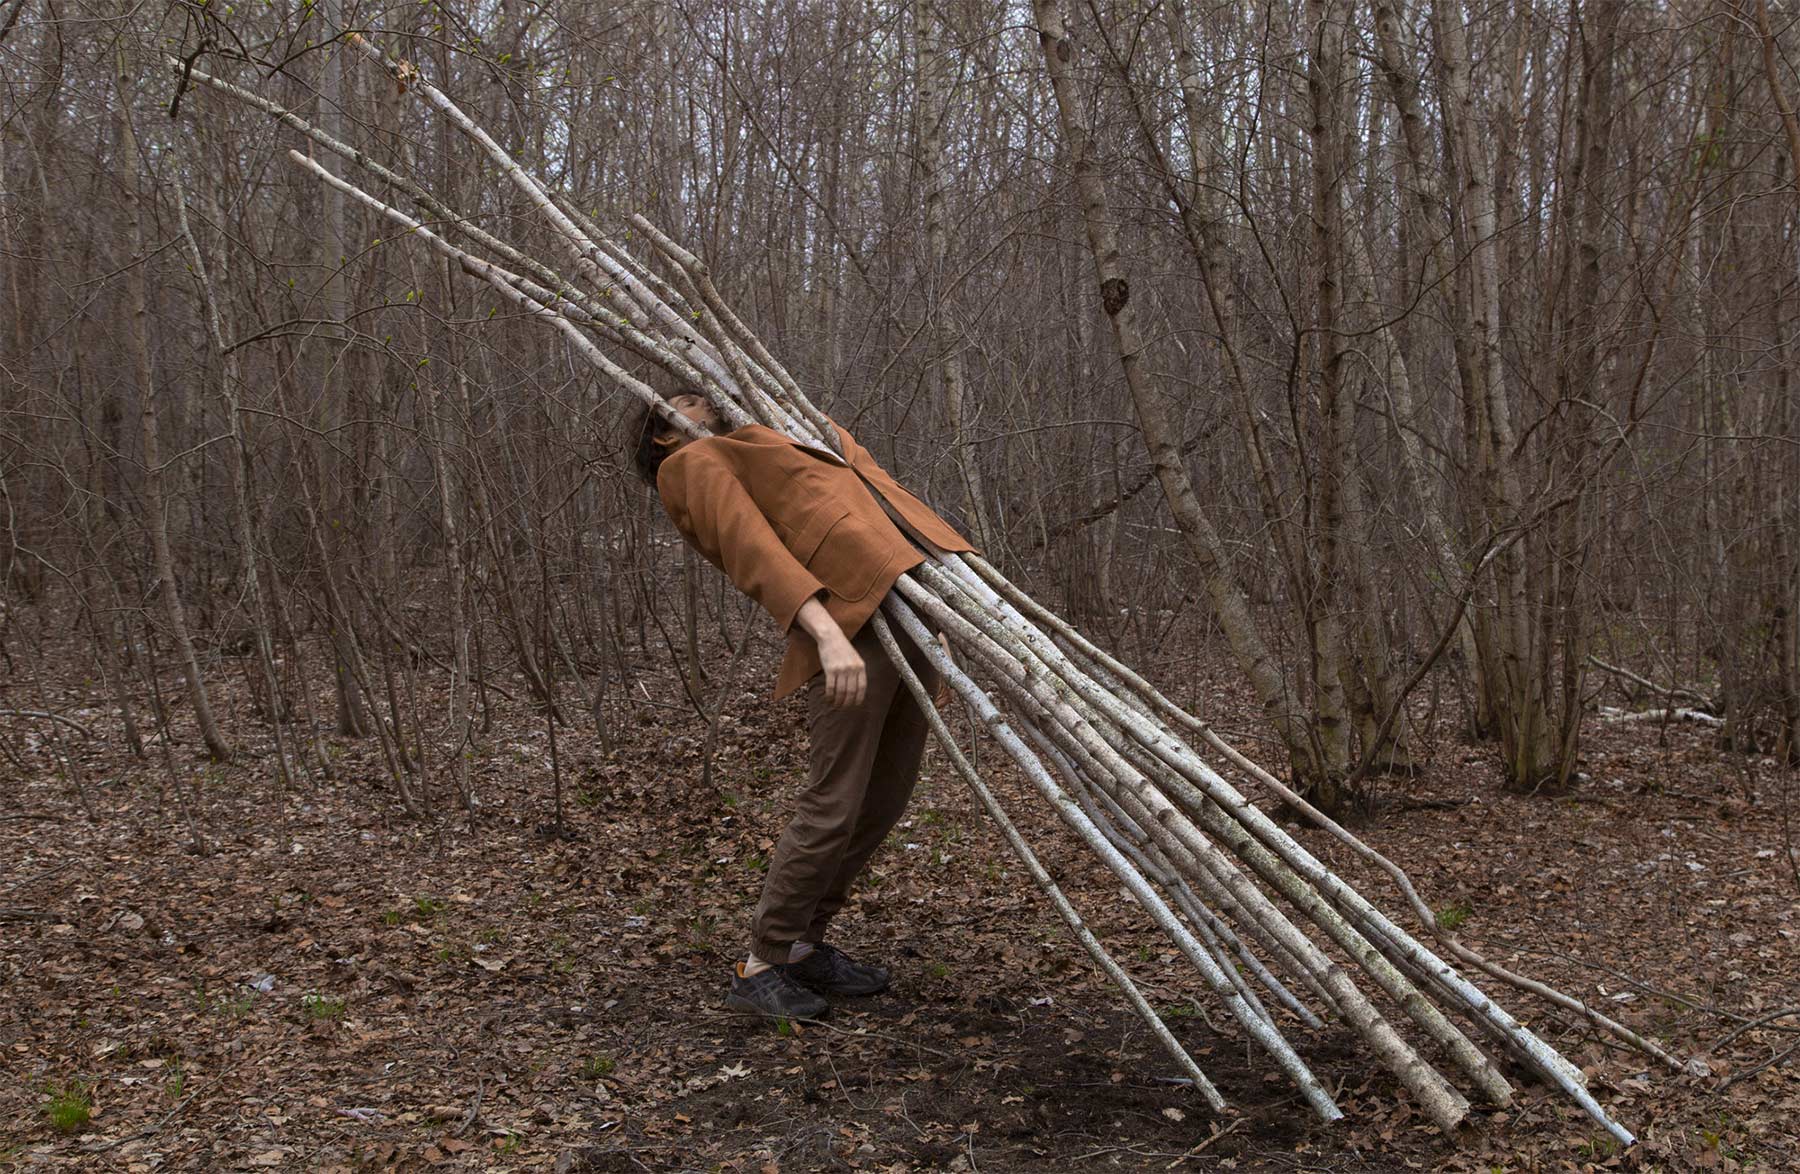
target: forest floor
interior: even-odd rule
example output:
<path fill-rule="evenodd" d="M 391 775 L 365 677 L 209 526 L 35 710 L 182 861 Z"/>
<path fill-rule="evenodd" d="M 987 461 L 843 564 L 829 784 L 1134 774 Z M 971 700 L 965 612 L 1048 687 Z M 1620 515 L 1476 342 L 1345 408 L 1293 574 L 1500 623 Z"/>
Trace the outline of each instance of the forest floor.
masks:
<path fill-rule="evenodd" d="M 172 749 L 209 850 L 196 854 L 158 747 L 140 761 L 123 751 L 115 713 L 89 682 L 34 675 L 85 660 L 75 648 L 0 677 L 0 709 L 54 709 L 98 736 L 13 716 L 0 725 L 0 1167 L 114 1170 L 1176 1170 L 1800 1169 L 1800 1065 L 1760 1066 L 1800 1040 L 1791 1017 L 1742 1033 L 1711 1057 L 1708 1077 L 1677 1076 L 1511 991 L 1488 990 L 1585 1068 L 1599 1101 L 1643 1140 L 1623 1154 L 1567 1100 L 1520 1074 L 1514 1108 L 1479 1111 L 1462 1137 L 1444 1137 L 1342 1029 L 1285 1028 L 1346 1111 L 1343 1123 L 1321 1126 L 1207 999 L 1195 974 L 1007 770 L 996 785 L 1070 893 L 1235 1107 L 1221 1116 L 1169 1078 L 1173 1067 L 1073 942 L 934 750 L 911 811 L 841 922 L 843 947 L 895 967 L 891 992 L 840 1002 L 828 1023 L 779 1029 L 724 1012 L 720 1002 L 785 804 L 805 776 L 799 705 L 763 701 L 765 647 L 744 667 L 715 754 L 713 787 L 698 783 L 702 728 L 660 665 L 607 753 L 586 718 L 558 736 L 567 838 L 548 838 L 551 775 L 544 719 L 491 693 L 493 724 L 470 753 L 479 814 L 462 817 L 436 761 L 419 784 L 440 814 L 422 821 L 400 811 L 374 740 L 331 741 L 336 778 L 280 789 L 269 734 L 235 671 L 214 673 L 215 703 L 242 751 L 230 767 L 208 765 L 195 739 Z M 1717 752 L 1704 729 L 1591 723 L 1584 779 L 1570 795 L 1503 794 L 1492 749 L 1446 736 L 1443 720 L 1420 744 L 1428 766 L 1415 781 L 1383 783 L 1388 808 L 1362 831 L 1488 956 L 1591 999 L 1685 1057 L 1704 1052 L 1739 1023 L 1800 1002 L 1800 886 L 1783 815 L 1795 778 L 1762 760 Z M 1212 655 L 1159 664 L 1224 728 L 1252 728 L 1248 708 Z M 1392 890 L 1331 842 L 1307 831 L 1309 844 L 1380 903 L 1398 908 Z M 49 764 L 52 746 L 73 756 L 92 816 Z"/>

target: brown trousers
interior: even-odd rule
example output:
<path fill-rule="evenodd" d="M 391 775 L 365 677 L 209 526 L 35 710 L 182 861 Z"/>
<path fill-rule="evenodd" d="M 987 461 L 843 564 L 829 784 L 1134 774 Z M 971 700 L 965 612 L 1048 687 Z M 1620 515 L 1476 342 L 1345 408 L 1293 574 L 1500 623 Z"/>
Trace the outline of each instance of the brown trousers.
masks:
<path fill-rule="evenodd" d="M 752 952 L 769 963 L 786 963 L 793 942 L 823 942 L 830 919 L 845 905 L 852 883 L 903 813 L 914 788 L 928 730 L 926 719 L 874 633 L 866 626 L 852 641 L 866 664 L 867 690 L 862 706 L 836 709 L 825 700 L 821 675 L 806 688 L 811 744 L 810 782 L 774 850 L 752 928 Z M 934 689 L 938 678 L 923 655 L 905 636 L 896 634 L 908 660 L 928 689 Z"/>

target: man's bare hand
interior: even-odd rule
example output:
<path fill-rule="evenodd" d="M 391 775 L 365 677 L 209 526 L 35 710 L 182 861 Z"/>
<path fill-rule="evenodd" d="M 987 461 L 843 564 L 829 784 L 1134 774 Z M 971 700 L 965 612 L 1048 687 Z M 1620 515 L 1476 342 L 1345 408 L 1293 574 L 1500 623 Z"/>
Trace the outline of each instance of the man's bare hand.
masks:
<path fill-rule="evenodd" d="M 848 639 L 834 631 L 835 639 L 822 640 L 819 645 L 826 701 L 835 707 L 849 708 L 861 705 L 866 695 L 867 681 L 866 667 L 863 658 Z"/>

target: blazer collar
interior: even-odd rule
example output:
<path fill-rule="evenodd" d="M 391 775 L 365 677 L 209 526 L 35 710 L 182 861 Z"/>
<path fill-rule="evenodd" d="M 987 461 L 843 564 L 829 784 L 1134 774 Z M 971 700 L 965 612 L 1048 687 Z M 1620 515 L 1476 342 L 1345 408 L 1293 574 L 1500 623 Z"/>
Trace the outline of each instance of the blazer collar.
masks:
<path fill-rule="evenodd" d="M 834 464 L 849 466 L 850 461 L 825 448 L 796 440 L 763 424 L 750 424 L 726 434 L 732 439 L 761 445 L 786 445 L 801 449 Z"/>

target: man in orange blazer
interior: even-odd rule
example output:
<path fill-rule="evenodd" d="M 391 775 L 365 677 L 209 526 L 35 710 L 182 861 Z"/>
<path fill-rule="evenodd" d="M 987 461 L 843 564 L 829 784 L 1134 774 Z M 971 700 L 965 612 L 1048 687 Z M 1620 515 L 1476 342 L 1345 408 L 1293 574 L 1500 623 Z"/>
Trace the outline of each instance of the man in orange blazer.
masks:
<path fill-rule="evenodd" d="M 954 552 L 974 549 L 953 528 L 891 478 L 841 426 L 842 460 L 757 424 L 722 433 L 720 418 L 702 395 L 681 394 L 670 405 L 713 434 L 694 442 L 646 409 L 637 417 L 635 461 L 683 537 L 771 615 L 789 640 L 773 693 L 778 700 L 805 686 L 811 741 L 810 781 L 774 851 L 753 921 L 749 957 L 737 965 L 725 1003 L 735 1009 L 788 1018 L 814 1018 L 828 1011 L 824 994 L 867 995 L 885 989 L 891 978 L 886 968 L 854 961 L 824 940 L 830 921 L 846 901 L 852 883 L 904 811 L 915 784 L 928 728 L 923 715 L 866 623 L 900 574 L 924 561 L 921 545 Z M 930 687 L 937 679 L 922 653 L 906 645 L 909 662 Z"/>

